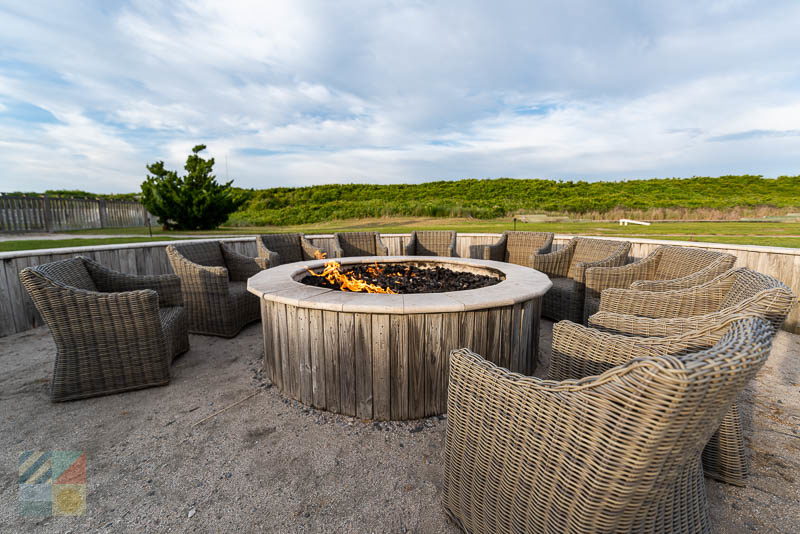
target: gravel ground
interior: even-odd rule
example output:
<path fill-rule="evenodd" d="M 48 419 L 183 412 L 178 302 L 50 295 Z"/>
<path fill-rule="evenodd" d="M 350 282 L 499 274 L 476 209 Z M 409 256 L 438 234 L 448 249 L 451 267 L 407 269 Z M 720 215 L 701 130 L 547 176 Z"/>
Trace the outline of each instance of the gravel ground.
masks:
<path fill-rule="evenodd" d="M 259 325 L 251 325 L 233 340 L 192 336 L 192 349 L 173 363 L 173 383 L 165 387 L 53 405 L 47 399 L 47 382 L 51 372 L 54 345 L 45 327 L 0 339 L 0 465 L 4 474 L 0 488 L 0 532 L 259 532 L 456 533 L 440 505 L 445 417 L 399 423 L 371 423 L 314 410 L 284 398 L 264 380 L 260 370 L 261 339 Z M 712 517 L 716 532 L 797 532 L 800 520 L 800 338 L 781 331 L 769 362 L 744 393 L 745 421 L 753 474 L 746 489 L 707 481 Z M 88 455 L 88 502 L 85 516 L 36 519 L 19 516 L 16 471 L 19 450 L 85 450 Z M 549 349 L 549 323 L 545 322 L 541 347 Z"/>

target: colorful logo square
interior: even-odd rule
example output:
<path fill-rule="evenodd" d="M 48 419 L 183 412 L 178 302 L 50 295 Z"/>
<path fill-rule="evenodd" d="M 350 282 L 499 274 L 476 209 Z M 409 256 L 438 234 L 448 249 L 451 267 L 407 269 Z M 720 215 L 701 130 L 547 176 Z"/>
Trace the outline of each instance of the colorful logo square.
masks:
<path fill-rule="evenodd" d="M 19 454 L 18 473 L 20 512 L 24 516 L 40 517 L 52 515 L 63 516 L 84 515 L 86 507 L 86 479 L 87 461 L 85 453 L 78 451 L 24 451 Z"/>

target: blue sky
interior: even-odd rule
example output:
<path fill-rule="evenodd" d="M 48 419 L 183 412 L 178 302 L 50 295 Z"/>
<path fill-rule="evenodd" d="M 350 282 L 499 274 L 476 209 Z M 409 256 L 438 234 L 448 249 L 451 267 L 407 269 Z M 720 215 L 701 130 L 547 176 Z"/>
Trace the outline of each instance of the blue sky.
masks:
<path fill-rule="evenodd" d="M 152 1 L 0 2 L 0 191 L 77 188 L 99 192 L 136 192 L 146 172 L 144 164 L 163 159 L 169 167 L 181 167 L 192 146 L 203 142 L 217 161 L 217 175 L 244 187 L 294 186 L 349 182 L 392 183 L 468 177 L 611 179 L 752 173 L 770 176 L 800 173 L 800 4 L 792 1 L 648 1 L 488 2 L 452 1 L 326 2 Z"/>

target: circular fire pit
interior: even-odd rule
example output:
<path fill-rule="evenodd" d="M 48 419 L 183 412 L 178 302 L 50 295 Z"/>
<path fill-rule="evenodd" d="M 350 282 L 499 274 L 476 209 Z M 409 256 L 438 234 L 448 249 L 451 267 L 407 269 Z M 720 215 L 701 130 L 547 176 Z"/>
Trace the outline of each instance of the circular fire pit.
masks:
<path fill-rule="evenodd" d="M 261 297 L 262 323 L 265 348 L 264 368 L 268 378 L 287 396 L 314 407 L 365 419 L 395 420 L 414 419 L 446 412 L 447 382 L 450 350 L 468 347 L 495 363 L 516 372 L 532 374 L 537 362 L 540 300 L 552 284 L 546 275 L 529 268 L 507 263 L 473 259 L 432 257 L 351 257 L 338 259 L 343 268 L 359 264 L 400 264 L 423 268 L 443 267 L 455 271 L 468 272 L 500 279 L 499 283 L 476 289 L 435 293 L 399 294 L 354 293 L 300 283 L 311 271 L 322 272 L 327 260 L 292 263 L 265 270 L 248 280 L 248 290 Z"/>

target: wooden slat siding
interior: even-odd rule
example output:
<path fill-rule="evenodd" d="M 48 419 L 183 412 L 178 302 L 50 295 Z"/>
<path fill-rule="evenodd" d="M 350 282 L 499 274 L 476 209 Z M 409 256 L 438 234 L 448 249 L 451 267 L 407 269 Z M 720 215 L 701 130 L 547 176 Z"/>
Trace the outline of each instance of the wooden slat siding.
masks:
<path fill-rule="evenodd" d="M 13 318 L 12 301 L 12 297 L 9 293 L 9 285 L 6 278 L 6 273 L 5 262 L 0 262 L 0 336 L 4 336 L 12 334 L 16 331 Z"/>
<path fill-rule="evenodd" d="M 391 379 L 390 334 L 390 316 L 385 314 L 372 314 L 372 381 L 373 403 L 373 418 L 380 420 L 391 420 L 391 392 L 390 383 Z"/>
<path fill-rule="evenodd" d="M 492 362 L 505 368 L 508 368 L 508 362 L 503 360 L 503 355 L 501 333 L 501 308 L 494 308 L 487 311 L 487 348 L 485 353 Z"/>
<path fill-rule="evenodd" d="M 531 332 L 526 352 L 528 364 L 526 374 L 531 375 L 533 374 L 539 362 L 539 337 L 541 314 L 541 298 L 526 302 L 524 306 L 525 313 L 530 317 L 529 327 Z"/>
<path fill-rule="evenodd" d="M 518 351 L 518 355 L 520 368 L 525 370 L 523 374 L 532 375 L 535 370 L 537 355 L 531 353 L 531 347 L 525 342 L 530 338 L 531 330 L 534 326 L 532 322 L 536 319 L 527 303 L 519 303 L 520 315 L 518 328 L 520 335 Z"/>
<path fill-rule="evenodd" d="M 355 339 L 355 319 L 354 314 L 348 313 L 339 313 L 338 321 L 339 323 L 339 360 L 340 386 L 339 390 L 340 406 L 341 413 L 352 416 L 356 415 L 355 351 L 354 345 Z"/>
<path fill-rule="evenodd" d="M 441 371 L 444 366 L 443 362 L 444 356 L 444 347 L 442 341 L 443 319 L 443 314 L 439 313 L 425 314 L 426 330 L 426 335 L 428 339 L 428 343 L 426 352 L 424 369 L 425 373 L 425 416 L 428 416 L 437 414 L 440 406 L 439 400 L 443 394 L 439 380 Z"/>
<path fill-rule="evenodd" d="M 335 413 L 341 413 L 340 390 L 339 341 L 339 336 L 338 313 L 329 311 L 323 311 L 324 349 L 325 385 L 325 401 L 327 409 Z"/>
<path fill-rule="evenodd" d="M 425 316 L 421 314 L 406 315 L 406 322 L 408 346 L 409 389 L 408 402 L 408 414 L 410 418 L 420 418 L 424 416 L 425 406 Z"/>
<path fill-rule="evenodd" d="M 312 405 L 313 401 L 313 392 L 312 369 L 309 335 L 309 310 L 305 308 L 296 308 L 296 322 L 297 326 L 296 331 L 296 336 L 298 340 L 298 346 L 297 359 L 299 363 L 299 370 L 301 401 L 307 405 Z"/>
<path fill-rule="evenodd" d="M 512 330 L 512 307 L 509 306 L 499 309 L 499 322 L 497 330 L 499 342 L 500 358 L 504 362 L 504 367 L 519 373 L 521 370 L 512 366 L 511 344 Z"/>
<path fill-rule="evenodd" d="M 297 316 L 298 308 L 294 306 L 288 305 L 285 306 L 287 324 L 292 326 L 288 330 L 288 380 L 289 388 L 292 393 L 292 397 L 298 400 L 302 400 L 301 375 L 301 368 L 304 362 L 302 358 L 298 357 L 299 351 L 299 338 L 297 330 Z"/>
<path fill-rule="evenodd" d="M 409 353 L 408 332 L 405 322 L 405 317 L 397 315 L 390 315 L 390 348 L 392 385 L 391 396 L 391 413 L 392 419 L 408 419 L 409 407 L 408 399 L 409 381 Z"/>
<path fill-rule="evenodd" d="M 436 413 L 445 413 L 447 410 L 447 391 L 450 363 L 450 352 L 460 348 L 459 339 L 462 333 L 462 326 L 464 319 L 464 312 L 448 313 L 443 314 L 441 363 L 438 369 L 438 374 L 437 378 L 441 395 Z"/>
<path fill-rule="evenodd" d="M 309 343 L 311 358 L 312 392 L 313 406 L 324 410 L 326 406 L 325 375 L 325 360 L 323 316 L 322 310 L 309 309 Z"/>
<path fill-rule="evenodd" d="M 274 308 L 274 320 L 276 327 L 274 337 L 276 341 L 276 347 L 279 355 L 280 363 L 280 376 L 282 384 L 282 391 L 287 392 L 288 396 L 293 396 L 291 392 L 291 369 L 290 371 L 291 362 L 289 352 L 289 342 L 287 334 L 287 326 L 286 305 L 275 303 Z"/>
<path fill-rule="evenodd" d="M 510 363 L 511 369 L 523 373 L 528 370 L 524 364 L 524 359 L 520 355 L 520 344 L 521 322 L 522 313 L 521 312 L 521 304 L 518 303 L 513 306 L 511 310 L 510 332 L 509 341 Z"/>
<path fill-rule="evenodd" d="M 479 310 L 474 312 L 473 311 L 474 319 L 473 342 L 474 346 L 473 351 L 481 355 L 488 354 L 487 344 L 488 340 L 488 330 L 489 326 L 488 321 L 488 311 L 484 310 Z"/>
<path fill-rule="evenodd" d="M 355 320 L 354 341 L 356 392 L 356 415 L 362 419 L 373 419 L 373 394 L 372 325 L 371 314 L 356 313 Z"/>
<path fill-rule="evenodd" d="M 269 305 L 265 308 L 265 312 L 270 319 L 264 322 L 264 327 L 270 329 L 272 373 L 270 377 L 271 381 L 280 389 L 284 388 L 283 375 L 283 356 L 281 348 L 281 336 L 279 332 L 279 328 L 280 324 L 277 317 L 277 310 L 278 304 L 270 301 Z"/>
<path fill-rule="evenodd" d="M 262 298 L 260 301 L 263 348 L 263 371 L 265 376 L 269 379 L 271 384 L 277 385 L 277 381 L 275 375 L 275 355 L 273 333 L 272 301 Z"/>

